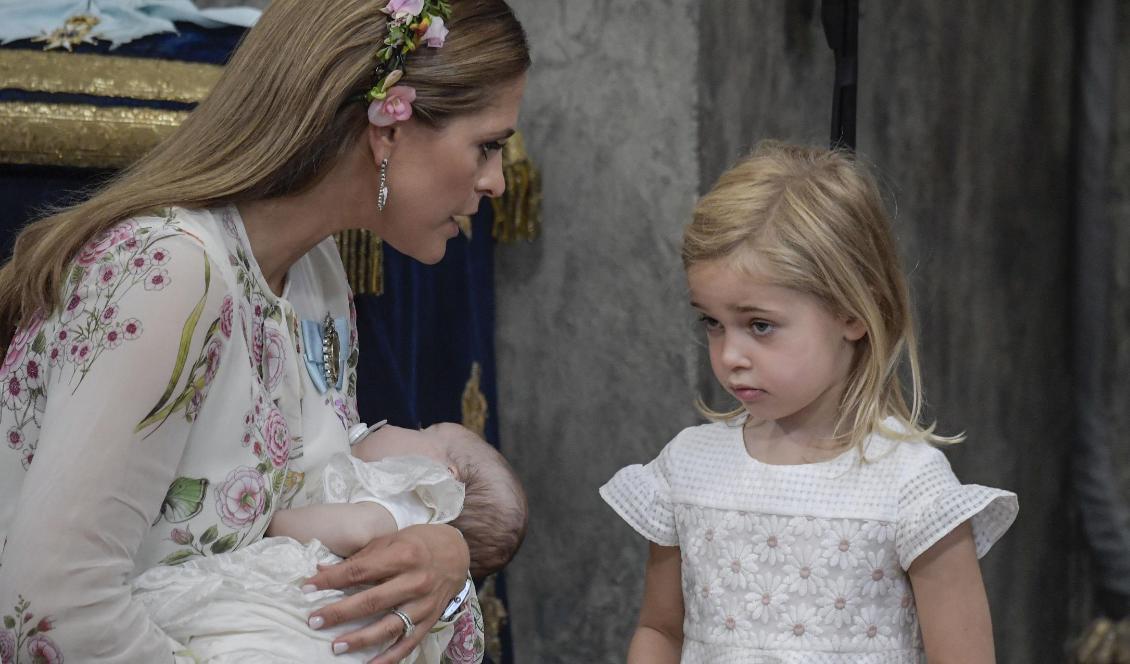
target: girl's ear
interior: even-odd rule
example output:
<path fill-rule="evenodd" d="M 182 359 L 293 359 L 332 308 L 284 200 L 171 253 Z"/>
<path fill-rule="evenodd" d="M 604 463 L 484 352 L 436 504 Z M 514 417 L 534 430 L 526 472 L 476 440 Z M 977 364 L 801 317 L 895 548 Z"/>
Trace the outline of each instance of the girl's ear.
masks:
<path fill-rule="evenodd" d="M 865 325 L 861 319 L 844 317 L 844 338 L 849 341 L 853 342 L 857 341 L 865 336 L 867 331 Z"/>

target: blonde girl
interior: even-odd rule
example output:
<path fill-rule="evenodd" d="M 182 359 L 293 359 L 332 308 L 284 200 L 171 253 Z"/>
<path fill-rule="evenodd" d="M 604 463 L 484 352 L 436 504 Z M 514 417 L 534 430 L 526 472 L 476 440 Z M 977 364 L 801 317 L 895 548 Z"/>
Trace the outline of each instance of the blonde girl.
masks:
<path fill-rule="evenodd" d="M 683 259 L 693 308 L 700 314 L 715 378 L 741 405 L 726 414 L 703 409 L 713 422 L 681 431 L 649 465 L 624 467 L 600 491 L 604 499 L 651 544 L 640 621 L 630 646 L 629 663 L 654 664 L 669 662 L 893 664 L 994 661 L 990 614 L 978 561 L 1014 520 L 1018 505 L 1012 493 L 958 482 L 937 445 L 956 442 L 921 424 L 921 388 L 908 292 L 879 190 L 865 168 L 849 153 L 768 143 L 724 174 L 698 205 L 684 236 Z M 900 370 L 908 368 L 909 386 L 902 385 Z"/>
<path fill-rule="evenodd" d="M 0 651 L 17 661 L 162 662 L 192 658 L 191 648 L 169 639 L 130 595 L 129 580 L 144 570 L 242 549 L 261 539 L 274 511 L 310 502 L 305 474 L 348 448 L 347 430 L 356 423 L 356 331 L 349 289 L 332 235 L 346 229 L 368 229 L 411 258 L 435 264 L 458 229 L 453 217 L 475 212 L 482 198 L 502 195 L 501 146 L 514 131 L 530 58 L 523 29 L 504 0 L 273 0 L 241 44 L 211 93 L 165 142 L 86 201 L 29 225 L 15 242 L 14 257 L 0 270 L 1 428 L 6 440 L 0 451 L 0 613 Z M 429 635 L 442 616 L 462 634 L 447 651 L 452 662 L 478 661 L 482 656 L 482 621 L 474 602 L 465 604 L 469 549 L 450 525 L 423 524 L 374 540 L 346 561 L 298 581 L 312 591 L 371 586 L 302 617 L 314 629 L 354 625 L 324 647 L 323 656 L 386 647 L 377 664 L 399 661 Z"/>

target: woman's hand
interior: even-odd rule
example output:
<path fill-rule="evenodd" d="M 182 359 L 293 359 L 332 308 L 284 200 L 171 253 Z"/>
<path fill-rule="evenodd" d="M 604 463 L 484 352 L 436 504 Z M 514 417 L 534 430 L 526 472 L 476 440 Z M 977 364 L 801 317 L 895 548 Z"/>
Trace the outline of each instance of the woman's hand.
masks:
<path fill-rule="evenodd" d="M 316 630 L 394 609 L 404 612 L 415 623 L 412 635 L 401 639 L 406 626 L 396 614 L 388 614 L 366 627 L 344 635 L 333 641 L 335 653 L 354 651 L 365 647 L 394 645 L 371 662 L 377 664 L 394 664 L 406 656 L 427 635 L 450 601 L 464 586 L 469 565 L 469 553 L 462 536 L 455 528 L 445 525 L 419 525 L 406 528 L 392 535 L 376 539 L 345 561 L 322 569 L 305 583 L 319 590 L 331 588 L 339 589 L 370 584 L 375 586 L 327 606 L 310 615 L 309 622 Z"/>

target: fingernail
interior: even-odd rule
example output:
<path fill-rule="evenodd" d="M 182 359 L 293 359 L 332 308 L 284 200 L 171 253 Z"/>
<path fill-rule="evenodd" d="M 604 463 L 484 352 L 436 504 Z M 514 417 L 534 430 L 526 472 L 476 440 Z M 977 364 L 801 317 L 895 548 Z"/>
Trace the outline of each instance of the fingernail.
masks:
<path fill-rule="evenodd" d="M 321 628 L 324 624 L 324 619 L 319 616 L 312 616 L 308 621 L 308 623 L 311 628 L 316 630 Z"/>
<path fill-rule="evenodd" d="M 316 586 L 312 584 L 306 584 L 300 587 L 303 593 L 308 593 L 315 592 L 318 590 Z"/>
<path fill-rule="evenodd" d="M 349 648 L 349 644 L 345 642 L 337 642 L 333 644 L 333 650 L 335 654 L 341 654 L 346 652 Z"/>

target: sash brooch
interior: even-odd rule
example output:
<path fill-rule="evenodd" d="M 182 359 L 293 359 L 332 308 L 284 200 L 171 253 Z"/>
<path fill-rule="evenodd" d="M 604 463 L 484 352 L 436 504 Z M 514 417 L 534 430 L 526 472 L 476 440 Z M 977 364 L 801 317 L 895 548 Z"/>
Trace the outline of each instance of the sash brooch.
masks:
<path fill-rule="evenodd" d="M 350 350 L 348 346 L 350 336 L 348 319 L 344 317 L 334 318 L 328 312 L 322 321 L 301 320 L 301 330 L 303 346 L 303 359 L 313 383 L 319 394 L 325 393 L 331 386 L 340 391 L 344 388 L 345 366 Z"/>

